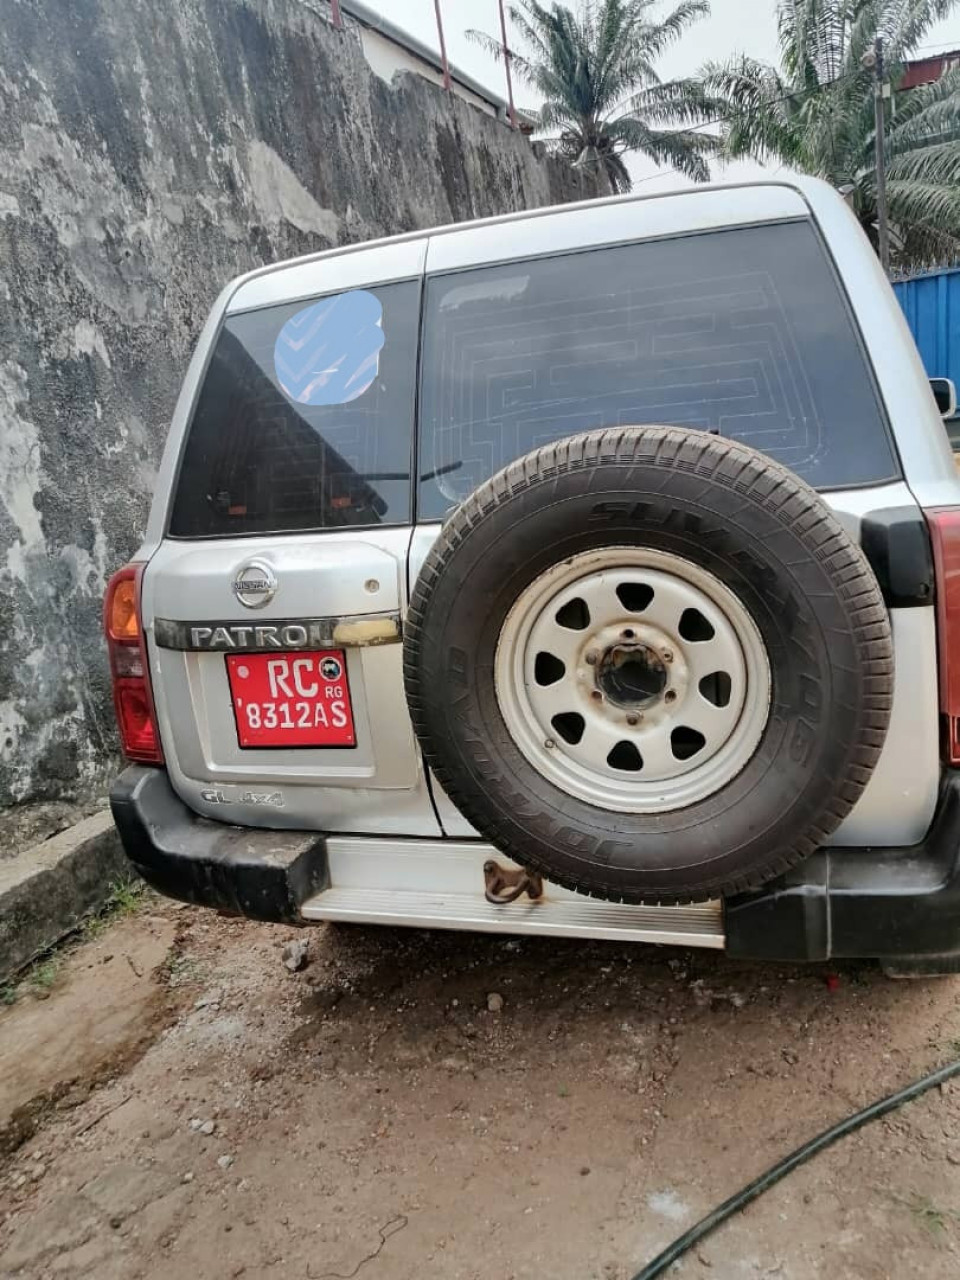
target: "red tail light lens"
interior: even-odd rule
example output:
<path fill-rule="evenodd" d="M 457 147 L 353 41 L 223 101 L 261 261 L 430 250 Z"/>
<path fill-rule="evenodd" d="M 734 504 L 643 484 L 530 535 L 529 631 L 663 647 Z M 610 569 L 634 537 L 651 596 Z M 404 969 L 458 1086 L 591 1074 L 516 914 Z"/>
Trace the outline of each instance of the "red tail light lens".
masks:
<path fill-rule="evenodd" d="M 113 575 L 108 584 L 104 606 L 104 627 L 110 661 L 116 714 L 124 752 L 129 759 L 142 763 L 163 764 L 163 758 L 156 721 L 140 615 L 140 582 L 144 565 L 137 563 L 126 566 Z"/>
<path fill-rule="evenodd" d="M 960 766 L 960 509 L 934 509 L 926 513 L 932 544 L 935 568 L 942 753 L 945 762 L 953 766 Z"/>

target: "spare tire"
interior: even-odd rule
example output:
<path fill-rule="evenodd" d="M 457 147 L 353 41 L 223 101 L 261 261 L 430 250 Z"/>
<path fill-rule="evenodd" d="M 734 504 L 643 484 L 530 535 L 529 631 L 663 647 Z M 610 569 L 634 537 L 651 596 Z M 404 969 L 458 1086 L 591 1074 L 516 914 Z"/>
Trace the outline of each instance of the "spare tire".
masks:
<path fill-rule="evenodd" d="M 687 902 L 752 888 L 797 863 L 826 841 L 862 793 L 881 751 L 892 702 L 893 656 L 888 615 L 876 580 L 864 556 L 816 493 L 786 468 L 751 448 L 692 429 L 639 427 L 593 432 L 561 440 L 522 457 L 481 486 L 449 519 L 420 570 L 404 631 L 408 707 L 427 761 L 450 798 L 478 832 L 507 856 L 561 885 L 607 899 L 631 902 Z"/>

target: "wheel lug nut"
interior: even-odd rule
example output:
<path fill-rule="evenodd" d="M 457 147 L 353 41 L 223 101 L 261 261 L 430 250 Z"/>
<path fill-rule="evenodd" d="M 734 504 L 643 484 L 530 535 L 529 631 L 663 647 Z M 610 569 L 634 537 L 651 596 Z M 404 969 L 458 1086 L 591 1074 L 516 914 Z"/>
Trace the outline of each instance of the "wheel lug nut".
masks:
<path fill-rule="evenodd" d="M 635 637 L 635 633 L 633 629 L 627 629 L 623 630 L 621 634 L 622 638 L 626 640 L 631 640 Z"/>
<path fill-rule="evenodd" d="M 544 741 L 544 745 L 546 749 L 551 749 L 555 748 L 556 744 L 554 739 L 549 738 Z"/>
<path fill-rule="evenodd" d="M 590 665 L 595 665 L 598 660 L 598 655 L 596 651 L 589 651 L 585 656 L 586 663 Z"/>
<path fill-rule="evenodd" d="M 675 690 L 669 688 L 664 695 L 664 700 L 667 702 L 672 702 L 676 700 L 677 694 Z"/>
<path fill-rule="evenodd" d="M 635 714 L 628 714 L 626 718 L 626 723 L 631 726 L 634 726 L 638 724 L 640 720 L 639 716 Z"/>
<path fill-rule="evenodd" d="M 596 689 L 591 692 L 591 698 L 596 701 L 601 701 L 603 697 L 602 691 Z"/>
<path fill-rule="evenodd" d="M 672 662 L 674 656 L 672 651 L 666 650 L 662 652 L 662 660 L 667 663 Z"/>

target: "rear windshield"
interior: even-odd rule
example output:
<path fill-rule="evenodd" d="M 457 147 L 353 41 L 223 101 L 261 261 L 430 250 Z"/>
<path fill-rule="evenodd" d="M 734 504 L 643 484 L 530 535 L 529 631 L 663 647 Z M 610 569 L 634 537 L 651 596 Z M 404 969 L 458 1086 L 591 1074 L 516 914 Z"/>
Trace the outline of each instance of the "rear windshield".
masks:
<path fill-rule="evenodd" d="M 701 234 L 487 267 L 431 278 L 427 284 L 422 366 L 419 518 L 440 519 L 490 475 L 535 447 L 577 432 L 608 426 L 652 423 L 689 425 L 746 443 L 781 461 L 818 489 L 879 483 L 896 477 L 898 468 L 866 361 L 825 252 L 810 224 L 801 222 Z"/>
<path fill-rule="evenodd" d="M 170 525 L 173 536 L 200 537 L 406 523 L 411 519 L 411 464 L 420 283 L 404 282 L 368 290 L 364 289 L 228 317 L 222 328 L 199 397 L 182 461 Z"/>
<path fill-rule="evenodd" d="M 898 477 L 898 467 L 862 348 L 825 252 L 810 223 L 796 222 L 601 248 L 428 278 L 423 310 L 417 519 L 440 520 L 497 470 L 535 447 L 573 433 L 607 426 L 652 423 L 688 425 L 745 442 L 781 461 L 818 489 L 876 484 Z M 169 530 L 176 537 L 204 537 L 409 523 L 414 509 L 410 468 L 414 430 L 420 285 L 407 281 L 229 316 L 221 331 L 197 403 L 182 460 Z"/>

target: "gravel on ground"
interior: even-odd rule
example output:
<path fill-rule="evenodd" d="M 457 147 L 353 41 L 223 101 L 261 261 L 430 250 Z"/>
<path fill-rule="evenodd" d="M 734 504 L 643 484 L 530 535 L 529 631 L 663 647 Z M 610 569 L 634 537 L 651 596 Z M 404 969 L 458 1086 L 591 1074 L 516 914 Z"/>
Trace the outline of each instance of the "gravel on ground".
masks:
<path fill-rule="evenodd" d="M 147 895 L 141 905 L 32 974 L 0 1007 L 0 1277 L 180 1278 L 303 1277 L 309 1280 L 624 1280 L 689 1224 L 797 1144 L 838 1118 L 960 1054 L 956 979 L 892 982 L 868 964 L 829 969 L 734 963 L 717 954 L 558 940 L 345 927 L 300 931 L 223 918 Z M 951 1083 L 846 1140 L 794 1174 L 690 1254 L 674 1274 L 701 1280 L 845 1278 L 935 1280 L 960 1275 L 960 1086 Z"/>

